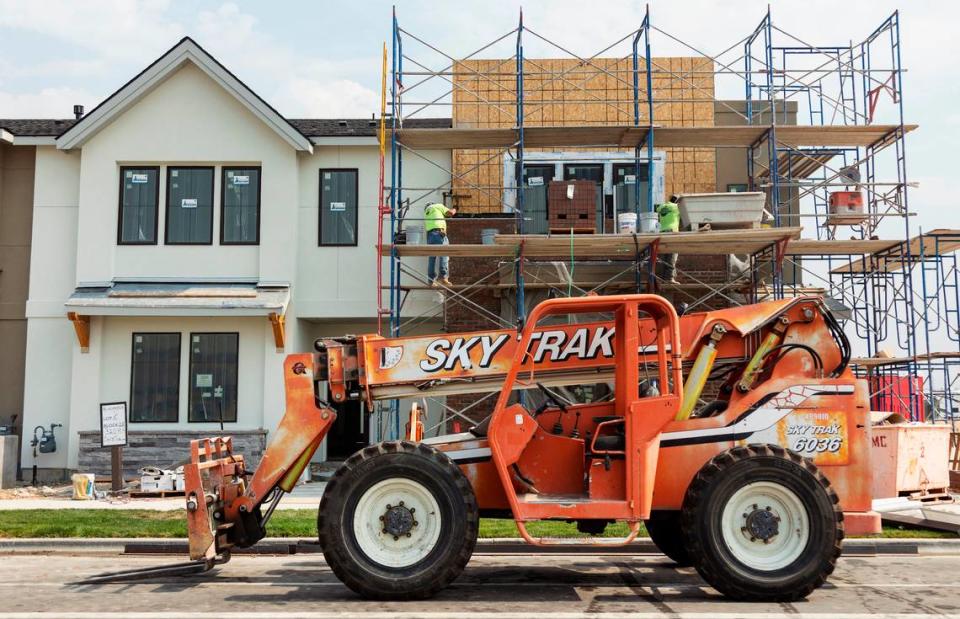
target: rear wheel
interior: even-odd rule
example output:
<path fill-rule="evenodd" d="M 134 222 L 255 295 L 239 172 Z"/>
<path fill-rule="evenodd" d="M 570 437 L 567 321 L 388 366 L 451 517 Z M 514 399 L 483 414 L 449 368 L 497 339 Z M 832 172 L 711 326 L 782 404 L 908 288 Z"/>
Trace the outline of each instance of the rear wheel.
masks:
<path fill-rule="evenodd" d="M 682 515 L 682 526 L 687 554 L 702 577 L 717 590 L 731 598 L 748 601 L 792 601 L 804 598 L 824 583 L 833 570 L 840 554 L 843 535 L 843 517 L 838 498 L 828 481 L 813 463 L 776 445 L 752 445 L 733 449 L 717 456 L 701 469 L 687 490 Z"/>
<path fill-rule="evenodd" d="M 342 582 L 363 597 L 375 599 L 422 599 L 430 596 L 446 586 L 460 574 L 472 554 L 478 533 L 478 510 L 472 487 L 457 466 L 443 454 L 425 445 L 397 441 L 371 446 L 351 456 L 341 467 L 328 484 L 320 504 L 318 519 L 319 538 L 327 563 Z"/>
<path fill-rule="evenodd" d="M 680 566 L 685 567 L 691 565 L 691 561 L 685 546 L 682 530 L 680 512 L 676 510 L 655 510 L 650 513 L 650 518 L 645 521 L 645 526 L 650 537 L 653 542 L 661 552 Z"/>

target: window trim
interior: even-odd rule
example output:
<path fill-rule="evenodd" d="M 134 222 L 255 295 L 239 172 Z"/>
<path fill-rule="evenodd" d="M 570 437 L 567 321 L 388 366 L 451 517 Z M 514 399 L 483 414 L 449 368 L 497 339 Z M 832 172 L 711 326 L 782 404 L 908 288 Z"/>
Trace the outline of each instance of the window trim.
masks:
<path fill-rule="evenodd" d="M 358 226 L 360 202 L 359 195 L 359 168 L 320 168 L 318 175 L 318 192 L 319 196 L 318 205 L 318 247 L 357 247 L 359 242 L 359 226 Z M 323 172 L 354 172 L 354 191 L 357 198 L 357 203 L 354 215 L 354 228 L 356 232 L 353 243 L 323 243 L 322 238 L 323 227 L 322 220 L 323 196 Z"/>
<path fill-rule="evenodd" d="M 187 406 L 187 423 L 220 423 L 219 420 L 191 420 L 193 387 L 191 383 L 193 376 L 193 368 L 192 339 L 194 335 L 233 335 L 236 341 L 237 347 L 236 380 L 237 378 L 236 411 L 236 417 L 233 421 L 224 419 L 222 423 L 239 423 L 239 412 L 240 408 L 239 404 L 240 368 L 240 360 L 239 331 L 231 331 L 227 332 L 223 331 L 205 331 L 195 332 L 191 331 L 188 336 L 191 349 L 188 352 L 189 357 L 188 366 L 188 383 Z"/>
<path fill-rule="evenodd" d="M 213 231 L 214 225 L 213 218 L 216 212 L 215 196 L 216 166 L 207 165 L 203 166 L 198 165 L 194 166 L 188 165 L 166 165 L 165 226 L 164 245 L 207 246 L 212 246 L 214 243 L 214 236 Z M 173 241 L 169 241 L 170 195 L 170 185 L 171 173 L 174 169 L 179 170 L 197 170 L 202 169 L 211 171 L 211 180 L 212 180 L 210 193 L 211 213 L 210 240 L 207 242 L 195 242 Z"/>
<path fill-rule="evenodd" d="M 158 228 L 159 218 L 160 174 L 161 166 L 137 166 L 130 165 L 119 167 L 118 199 L 117 240 L 117 245 L 139 245 L 144 246 L 157 245 L 159 241 Z M 153 242 L 141 241 L 124 241 L 122 237 L 123 227 L 123 202 L 125 170 L 156 170 L 155 211 L 153 234 Z"/>
<path fill-rule="evenodd" d="M 179 423 L 180 403 L 180 389 L 182 362 L 182 332 L 177 332 L 133 331 L 131 335 L 130 369 L 129 390 L 128 422 L 132 424 L 153 423 Z M 175 419 L 159 421 L 153 420 L 133 420 L 134 365 L 135 353 L 135 338 L 139 335 L 177 335 L 177 348 L 176 361 L 177 365 L 175 390 L 177 403 Z"/>
<path fill-rule="evenodd" d="M 262 166 L 221 166 L 220 217 L 220 237 L 219 241 L 220 245 L 234 245 L 247 246 L 260 244 L 261 209 L 262 199 Z M 236 171 L 239 170 L 258 170 L 258 177 L 256 215 L 256 233 L 254 241 L 225 241 L 224 237 L 226 173 L 229 171 Z"/>

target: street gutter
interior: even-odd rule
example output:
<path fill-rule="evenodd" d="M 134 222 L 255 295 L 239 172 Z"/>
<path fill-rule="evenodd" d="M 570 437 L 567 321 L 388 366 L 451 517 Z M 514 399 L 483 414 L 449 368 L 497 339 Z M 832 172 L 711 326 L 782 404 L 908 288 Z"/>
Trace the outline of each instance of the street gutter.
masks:
<path fill-rule="evenodd" d="M 116 554 L 139 555 L 187 555 L 187 541 L 181 538 L 0 538 L 0 554 Z M 561 547 L 532 547 L 517 538 L 478 539 L 475 554 L 489 555 L 506 554 L 593 554 L 618 555 L 659 554 L 658 550 L 649 538 L 639 538 L 628 546 L 599 548 L 588 545 L 565 545 Z M 854 538 L 845 540 L 843 552 L 847 556 L 904 555 L 960 555 L 960 539 L 892 539 Z M 309 538 L 265 538 L 252 548 L 235 550 L 234 554 L 259 554 L 284 555 L 321 553 L 317 540 Z"/>

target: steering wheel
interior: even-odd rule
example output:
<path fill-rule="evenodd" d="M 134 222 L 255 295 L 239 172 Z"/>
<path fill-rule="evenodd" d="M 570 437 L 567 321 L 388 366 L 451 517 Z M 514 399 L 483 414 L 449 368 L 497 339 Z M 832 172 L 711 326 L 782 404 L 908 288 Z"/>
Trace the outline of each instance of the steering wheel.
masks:
<path fill-rule="evenodd" d="M 567 413 L 567 406 L 560 400 L 542 384 L 538 382 L 536 385 L 537 387 L 549 401 L 556 405 L 563 413 Z"/>

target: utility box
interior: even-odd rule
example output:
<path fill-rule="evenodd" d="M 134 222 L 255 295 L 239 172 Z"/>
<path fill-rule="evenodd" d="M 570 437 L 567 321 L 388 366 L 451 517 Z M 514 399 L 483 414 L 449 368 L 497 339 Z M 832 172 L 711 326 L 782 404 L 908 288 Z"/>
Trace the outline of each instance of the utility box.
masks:
<path fill-rule="evenodd" d="M 18 441 L 17 435 L 0 435 L 0 489 L 11 488 L 16 486 Z"/>
<path fill-rule="evenodd" d="M 873 498 L 877 499 L 898 497 L 917 492 L 942 491 L 950 487 L 948 457 L 950 426 L 921 423 L 894 423 L 873 426 L 872 433 Z"/>
<path fill-rule="evenodd" d="M 863 193 L 859 191 L 837 191 L 829 193 L 829 210 L 828 223 L 841 225 L 856 224 L 863 222 L 866 218 L 864 207 Z"/>
<path fill-rule="evenodd" d="M 759 227 L 762 219 L 765 196 L 764 192 L 730 192 L 724 193 L 686 194 L 680 196 L 678 203 L 682 228 L 696 230 L 708 223 L 712 229 L 737 228 L 752 228 Z"/>

